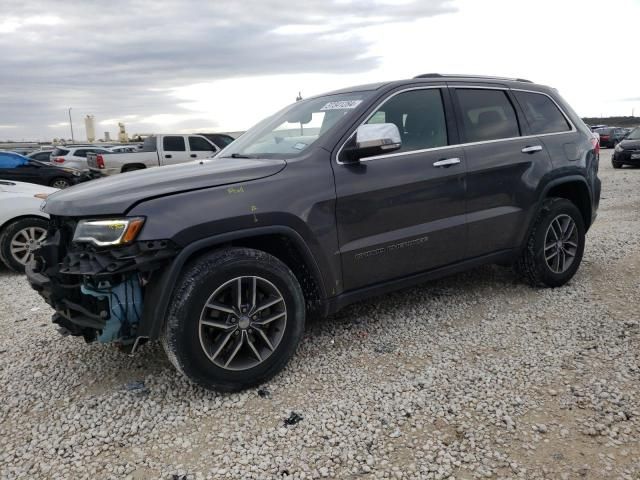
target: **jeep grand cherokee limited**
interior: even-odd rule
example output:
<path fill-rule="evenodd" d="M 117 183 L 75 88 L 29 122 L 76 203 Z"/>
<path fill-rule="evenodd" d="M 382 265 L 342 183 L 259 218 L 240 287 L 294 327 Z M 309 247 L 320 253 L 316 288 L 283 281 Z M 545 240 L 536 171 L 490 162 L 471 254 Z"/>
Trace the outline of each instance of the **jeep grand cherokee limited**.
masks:
<path fill-rule="evenodd" d="M 354 87 L 299 101 L 262 121 L 212 159 L 102 179 L 51 195 L 42 209 L 51 217 L 47 238 L 27 270 L 31 284 L 55 310 L 53 320 L 63 333 L 84 337 L 85 341 L 114 342 L 133 352 L 146 340 L 161 339 L 170 361 L 189 378 L 208 388 L 230 391 L 260 384 L 282 369 L 295 350 L 309 315 L 324 317 L 355 301 L 488 263 L 513 263 L 531 285 L 557 287 L 570 280 L 580 265 L 587 231 L 596 215 L 600 191 L 597 159 L 589 129 L 554 89 L 517 79 L 429 74 L 406 80 Z"/>

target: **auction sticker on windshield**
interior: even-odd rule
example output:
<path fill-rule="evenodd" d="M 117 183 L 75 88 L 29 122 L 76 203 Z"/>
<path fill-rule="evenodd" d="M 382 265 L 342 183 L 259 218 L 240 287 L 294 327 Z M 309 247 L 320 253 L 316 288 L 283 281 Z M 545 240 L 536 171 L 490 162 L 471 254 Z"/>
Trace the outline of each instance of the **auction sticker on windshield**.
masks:
<path fill-rule="evenodd" d="M 357 107 L 363 100 L 346 100 L 344 101 L 339 101 L 329 102 L 323 106 L 320 110 L 322 111 L 329 110 L 336 110 L 353 109 Z"/>

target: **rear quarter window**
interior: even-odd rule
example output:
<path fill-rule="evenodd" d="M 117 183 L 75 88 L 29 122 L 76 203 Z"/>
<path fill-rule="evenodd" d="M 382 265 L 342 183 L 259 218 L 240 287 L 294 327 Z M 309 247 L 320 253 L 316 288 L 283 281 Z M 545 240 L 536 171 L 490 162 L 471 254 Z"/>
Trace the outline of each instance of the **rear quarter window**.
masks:
<path fill-rule="evenodd" d="M 570 131 L 571 127 L 566 118 L 552 99 L 543 94 L 530 92 L 514 91 L 513 93 L 522 109 L 532 134 L 539 134 L 554 133 Z"/>
<path fill-rule="evenodd" d="M 52 155 L 57 156 L 66 156 L 69 152 L 69 150 L 60 148 L 56 148 L 53 152 Z"/>

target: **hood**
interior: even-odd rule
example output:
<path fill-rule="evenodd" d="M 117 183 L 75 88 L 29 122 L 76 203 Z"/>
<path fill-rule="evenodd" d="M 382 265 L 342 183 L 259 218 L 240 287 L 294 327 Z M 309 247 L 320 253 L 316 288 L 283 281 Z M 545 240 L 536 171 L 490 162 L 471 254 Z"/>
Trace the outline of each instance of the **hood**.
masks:
<path fill-rule="evenodd" d="M 59 190 L 57 189 L 46 186 L 41 185 L 22 182 L 5 180 L 0 179 L 0 191 L 12 193 L 33 194 L 42 193 L 51 194 Z"/>
<path fill-rule="evenodd" d="M 44 211 L 49 214 L 64 216 L 87 216 L 117 214 L 123 214 L 135 204 L 148 198 L 213 187 L 259 179 L 276 174 L 286 166 L 286 162 L 282 160 L 219 158 L 211 160 L 199 160 L 183 164 L 139 170 L 79 184 L 56 193 L 48 198 Z"/>
<path fill-rule="evenodd" d="M 619 143 L 620 147 L 626 150 L 639 150 L 640 148 L 640 140 L 630 140 L 626 139 L 628 140 L 624 140 Z"/>

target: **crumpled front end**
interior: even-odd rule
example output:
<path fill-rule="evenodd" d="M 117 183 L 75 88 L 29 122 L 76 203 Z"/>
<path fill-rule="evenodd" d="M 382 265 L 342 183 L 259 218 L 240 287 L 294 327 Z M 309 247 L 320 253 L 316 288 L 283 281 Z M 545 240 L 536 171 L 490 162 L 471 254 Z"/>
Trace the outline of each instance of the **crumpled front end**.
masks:
<path fill-rule="evenodd" d="M 72 242 L 78 219 L 68 217 L 52 216 L 46 240 L 36 254 L 35 260 L 25 268 L 30 285 L 56 310 L 52 319 L 63 335 L 82 336 L 88 342 L 114 342 L 124 347 L 133 347 L 140 335 L 140 324 L 144 316 L 145 302 L 150 300 L 149 288 L 164 268 L 179 251 L 179 247 L 168 240 L 142 241 L 116 247 L 98 247 L 89 244 Z"/>

